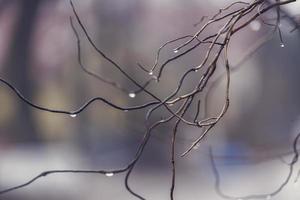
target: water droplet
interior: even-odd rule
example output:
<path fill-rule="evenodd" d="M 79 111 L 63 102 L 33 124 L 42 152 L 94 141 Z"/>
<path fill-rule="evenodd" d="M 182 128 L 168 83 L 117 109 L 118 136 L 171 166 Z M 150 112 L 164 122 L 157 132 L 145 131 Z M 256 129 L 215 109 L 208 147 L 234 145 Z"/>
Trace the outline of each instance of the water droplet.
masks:
<path fill-rule="evenodd" d="M 151 77 L 153 75 L 153 71 L 150 71 L 149 74 Z"/>
<path fill-rule="evenodd" d="M 171 103 L 167 105 L 172 106 L 175 104 Z"/>
<path fill-rule="evenodd" d="M 282 48 L 286 47 L 285 46 L 284 43 L 281 43 L 280 46 Z"/>
<path fill-rule="evenodd" d="M 174 49 L 173 53 L 174 51 L 174 53 L 178 53 L 178 49 Z"/>
<path fill-rule="evenodd" d="M 105 172 L 105 176 L 110 177 L 111 177 L 115 174 L 111 172 L 107 172 L 106 174 Z"/>
<path fill-rule="evenodd" d="M 156 81 L 158 81 L 157 76 L 152 76 L 152 78 Z"/>
<path fill-rule="evenodd" d="M 77 114 L 70 114 L 70 117 L 74 118 L 77 117 Z"/>
<path fill-rule="evenodd" d="M 267 195 L 266 198 L 266 200 L 271 200 L 272 196 L 271 195 Z"/>
<path fill-rule="evenodd" d="M 124 112 L 128 112 L 127 108 L 125 111 L 124 109 Z"/>
<path fill-rule="evenodd" d="M 261 23 L 257 20 L 255 20 L 250 23 L 250 28 L 254 31 L 259 31 L 261 27 Z"/>
<path fill-rule="evenodd" d="M 135 98 L 136 96 L 137 95 L 133 92 L 131 92 L 128 94 L 130 98 Z"/>
<path fill-rule="evenodd" d="M 199 148 L 200 146 L 199 142 L 198 144 L 197 144 L 192 148 L 195 150 Z"/>

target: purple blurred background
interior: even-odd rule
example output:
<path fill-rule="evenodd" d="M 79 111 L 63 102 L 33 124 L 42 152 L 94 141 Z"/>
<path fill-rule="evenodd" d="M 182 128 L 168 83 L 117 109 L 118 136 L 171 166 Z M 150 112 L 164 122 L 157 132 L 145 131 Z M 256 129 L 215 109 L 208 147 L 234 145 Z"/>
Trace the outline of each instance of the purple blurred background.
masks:
<path fill-rule="evenodd" d="M 222 178 L 222 188 L 225 193 L 235 196 L 271 192 L 281 184 L 288 172 L 288 167 L 282 160 L 290 161 L 291 155 L 284 154 L 290 151 L 293 138 L 300 130 L 300 96 L 299 89 L 300 37 L 299 30 L 289 34 L 291 27 L 289 23 L 283 21 L 281 26 L 285 47 L 281 48 L 277 34 L 232 74 L 231 105 L 223 120 L 214 128 L 209 136 L 201 143 L 200 147 L 184 158 L 179 157 L 180 153 L 190 145 L 192 140 L 199 135 L 200 130 L 181 126 L 178 135 L 178 169 L 175 199 L 220 199 L 214 188 L 214 178 L 208 155 L 208 147 L 213 146 L 216 162 Z M 22 183 L 43 171 L 54 169 L 106 169 L 124 167 L 132 158 L 145 130 L 145 111 L 123 112 L 112 109 L 101 103 L 94 104 L 74 118 L 66 115 L 49 113 L 33 109 L 19 100 L 11 90 L 2 84 L 0 88 L 0 190 Z M 56 109 L 73 110 L 77 108 L 90 98 L 100 96 L 122 106 L 137 105 L 152 99 L 141 92 L 131 99 L 127 94 L 88 76 L 81 70 L 77 61 L 76 40 L 69 23 L 69 16 L 73 16 L 69 2 L 64 0 L 0 0 L 0 76 L 7 80 L 20 90 L 22 94 L 36 104 Z M 150 76 L 138 67 L 137 62 L 149 67 L 153 64 L 156 52 L 160 45 L 169 40 L 183 35 L 196 33 L 200 26 L 193 26 L 204 16 L 211 15 L 232 1 L 168 0 L 88 0 L 84 1 L 74 0 L 74 4 L 82 20 L 98 47 L 123 67 L 130 74 L 142 84 Z M 116 176 L 61 174 L 44 177 L 27 187 L 0 197 L 1 200 L 32 200 L 135 199 L 126 190 L 123 184 L 124 174 Z M 149 199 L 168 199 L 171 177 L 170 152 L 172 123 L 155 130 L 143 156 L 139 162 L 130 180 L 133 189 Z M 130 91 L 138 89 L 112 66 L 101 58 L 91 47 L 77 24 L 81 39 L 83 61 L 88 68 L 101 75 L 117 82 Z M 160 97 L 165 97 L 174 89 L 180 76 L 185 69 L 201 62 L 200 57 L 206 51 L 202 48 L 188 56 L 173 63 L 168 67 L 160 84 L 152 83 L 148 88 Z M 271 30 L 257 20 L 234 37 L 229 51 L 230 61 L 233 65 L 239 61 L 252 45 Z M 224 97 L 224 84 L 222 83 L 211 92 L 208 108 L 209 115 L 215 115 L 220 111 Z M 299 199 L 300 195 L 299 185 L 293 183 L 294 178 L 275 199 Z M 300 6 L 298 1 L 295 5 L 283 8 L 293 15 L 299 14 Z M 174 54 L 171 46 L 162 52 L 161 60 L 165 60 Z M 152 117 L 153 121 L 167 115 L 163 110 L 158 112 Z M 188 89 L 193 87 L 195 80 L 190 80 L 184 87 Z M 297 164 L 294 170 L 300 170 Z"/>

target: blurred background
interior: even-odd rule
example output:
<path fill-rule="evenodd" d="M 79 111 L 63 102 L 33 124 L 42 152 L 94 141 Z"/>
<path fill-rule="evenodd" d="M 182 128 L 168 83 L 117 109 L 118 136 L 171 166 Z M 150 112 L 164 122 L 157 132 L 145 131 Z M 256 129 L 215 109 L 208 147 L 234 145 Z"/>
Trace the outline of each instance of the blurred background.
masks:
<path fill-rule="evenodd" d="M 230 107 L 223 120 L 214 128 L 209 136 L 188 156 L 183 158 L 179 156 L 202 131 L 198 129 L 181 126 L 178 133 L 176 199 L 223 199 L 217 195 L 214 186 L 215 179 L 208 154 L 208 147 L 212 146 L 216 165 L 221 175 L 221 187 L 225 194 L 236 196 L 270 193 L 280 185 L 289 173 L 287 163 L 291 158 L 291 143 L 300 129 L 300 95 L 299 90 L 300 36 L 299 31 L 288 32 L 294 27 L 282 20 L 281 29 L 283 34 L 284 48 L 280 47 L 280 40 L 276 34 L 249 59 L 233 72 L 230 94 L 231 102 Z M 145 131 L 145 110 L 126 112 L 115 110 L 102 103 L 95 103 L 75 117 L 36 110 L 21 101 L 8 87 L 1 83 L 0 88 L 0 190 L 23 183 L 43 171 L 54 169 L 107 169 L 123 167 L 131 160 Z M 0 77 L 14 85 L 26 98 L 39 105 L 55 109 L 75 110 L 91 97 L 101 96 L 121 106 L 132 106 L 152 100 L 148 95 L 141 93 L 132 98 L 126 93 L 85 74 L 80 67 L 77 60 L 76 38 L 70 26 L 69 16 L 73 16 L 69 0 L 0 0 Z M 203 16 L 210 16 L 233 1 L 225 0 L 202 1 L 198 0 L 88 0 L 84 1 L 74 0 L 74 4 L 83 23 L 99 48 L 112 58 L 140 83 L 144 83 L 150 76 L 138 67 L 137 62 L 149 67 L 153 65 L 157 49 L 166 41 L 183 35 L 196 33 L 200 26 L 195 26 Z M 47 200 L 116 199 L 136 199 L 125 190 L 123 174 L 110 177 L 98 175 L 59 174 L 40 179 L 28 187 L 0 196 L 0 200 L 32 200 L 43 199 Z M 133 189 L 148 199 L 168 199 L 171 179 L 170 155 L 172 127 L 174 123 L 169 123 L 155 130 L 142 158 L 138 163 L 130 179 L 130 183 Z M 77 23 L 75 23 L 81 40 L 83 61 L 87 68 L 109 79 L 117 82 L 129 91 L 138 89 L 116 69 L 100 57 L 87 41 Z M 168 95 L 175 87 L 184 70 L 201 62 L 200 58 L 205 52 L 205 47 L 169 65 L 160 83 L 151 82 L 149 91 L 162 98 Z M 233 65 L 238 62 L 259 39 L 270 32 L 270 28 L 257 20 L 234 37 L 229 51 L 230 61 Z M 221 82 L 209 92 L 208 115 L 215 115 L 220 111 L 224 97 L 224 89 L 225 83 Z M 300 199 L 300 190 L 298 182 L 294 182 L 299 167 L 297 163 L 291 180 L 281 193 L 272 199 Z M 293 16 L 299 15 L 300 6 L 299 2 L 283 8 Z M 162 52 L 161 62 L 174 55 L 172 44 Z M 160 110 L 150 119 L 154 122 L 167 114 L 164 110 Z M 187 90 L 193 88 L 196 76 L 184 85 Z"/>

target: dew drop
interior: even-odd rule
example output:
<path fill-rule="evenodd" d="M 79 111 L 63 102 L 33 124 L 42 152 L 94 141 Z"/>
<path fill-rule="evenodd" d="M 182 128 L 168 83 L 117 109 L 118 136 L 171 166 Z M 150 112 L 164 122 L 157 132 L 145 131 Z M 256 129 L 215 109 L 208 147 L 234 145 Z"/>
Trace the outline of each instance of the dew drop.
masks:
<path fill-rule="evenodd" d="M 115 174 L 111 172 L 107 172 L 106 174 L 105 172 L 105 176 L 110 177 L 111 177 Z"/>
<path fill-rule="evenodd" d="M 70 117 L 74 118 L 77 117 L 77 114 L 70 114 Z"/>
<path fill-rule="evenodd" d="M 253 21 L 250 23 L 250 28 L 254 31 L 259 31 L 261 27 L 261 23 L 257 20 Z"/>
<path fill-rule="evenodd" d="M 266 200 L 271 200 L 272 196 L 271 195 L 267 195 L 266 198 Z"/>
<path fill-rule="evenodd" d="M 282 42 L 280 45 L 281 48 L 284 48 L 285 46 Z"/>
<path fill-rule="evenodd" d="M 149 74 L 151 77 L 153 75 L 153 71 L 150 71 Z"/>
<path fill-rule="evenodd" d="M 175 53 L 178 53 L 178 50 L 176 49 L 175 48 L 173 52 Z"/>
<path fill-rule="evenodd" d="M 125 111 L 124 109 L 124 112 L 128 112 L 127 108 Z"/>
<path fill-rule="evenodd" d="M 131 92 L 128 94 L 130 98 L 135 98 L 136 96 L 137 95 L 133 92 Z"/>
<path fill-rule="evenodd" d="M 192 148 L 195 150 L 199 148 L 200 146 L 199 142 L 198 144 L 197 144 Z"/>
<path fill-rule="evenodd" d="M 157 76 L 152 76 L 153 79 L 157 82 L 158 82 L 158 80 Z"/>

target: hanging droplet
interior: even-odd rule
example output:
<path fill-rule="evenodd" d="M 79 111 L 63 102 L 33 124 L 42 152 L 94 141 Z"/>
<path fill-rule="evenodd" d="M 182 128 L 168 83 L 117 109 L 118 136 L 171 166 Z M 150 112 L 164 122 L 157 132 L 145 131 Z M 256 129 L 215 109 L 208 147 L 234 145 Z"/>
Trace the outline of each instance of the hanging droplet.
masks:
<path fill-rule="evenodd" d="M 70 117 L 74 118 L 77 117 L 77 114 L 70 114 Z"/>
<path fill-rule="evenodd" d="M 149 74 L 151 77 L 153 75 L 153 71 L 150 71 Z"/>
<path fill-rule="evenodd" d="M 128 112 L 127 108 L 126 110 L 125 108 L 124 112 Z"/>
<path fill-rule="evenodd" d="M 153 79 L 157 82 L 158 82 L 158 80 L 157 76 L 152 76 Z"/>
<path fill-rule="evenodd" d="M 178 49 L 174 49 L 173 53 L 174 51 L 174 53 L 178 53 Z"/>
<path fill-rule="evenodd" d="M 167 105 L 172 106 L 175 104 L 171 103 Z"/>
<path fill-rule="evenodd" d="M 261 27 L 261 23 L 257 20 L 255 20 L 250 23 L 250 28 L 254 31 L 259 31 Z"/>
<path fill-rule="evenodd" d="M 272 196 L 271 195 L 267 195 L 266 198 L 266 200 L 271 200 Z"/>
<path fill-rule="evenodd" d="M 283 48 L 285 47 L 284 43 L 280 43 L 280 47 Z"/>
<path fill-rule="evenodd" d="M 107 172 L 106 174 L 105 172 L 105 176 L 110 177 L 111 177 L 115 174 L 111 172 Z"/>
<path fill-rule="evenodd" d="M 200 146 L 199 142 L 198 144 L 197 144 L 192 148 L 195 150 L 199 148 Z"/>
<path fill-rule="evenodd" d="M 130 98 L 135 98 L 136 96 L 137 95 L 133 92 L 131 92 L 128 94 Z"/>

